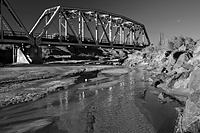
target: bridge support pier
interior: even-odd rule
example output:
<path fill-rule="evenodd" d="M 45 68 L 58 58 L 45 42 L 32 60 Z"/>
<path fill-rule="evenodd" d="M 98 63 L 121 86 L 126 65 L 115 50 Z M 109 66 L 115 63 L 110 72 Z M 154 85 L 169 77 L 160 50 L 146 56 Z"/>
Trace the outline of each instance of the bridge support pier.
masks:
<path fill-rule="evenodd" d="M 13 48 L 13 54 L 12 52 L 13 58 L 13 63 L 16 63 L 17 59 L 17 48 L 14 44 L 12 48 Z"/>
<path fill-rule="evenodd" d="M 34 64 L 42 64 L 43 63 L 42 54 L 42 48 L 37 46 L 31 46 L 28 50 L 29 56 L 32 61 L 31 63 Z"/>

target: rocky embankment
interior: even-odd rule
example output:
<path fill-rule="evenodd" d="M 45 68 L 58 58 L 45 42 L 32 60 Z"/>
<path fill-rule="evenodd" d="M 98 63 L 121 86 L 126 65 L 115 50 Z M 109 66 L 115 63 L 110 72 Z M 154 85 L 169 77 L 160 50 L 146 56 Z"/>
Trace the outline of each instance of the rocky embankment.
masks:
<path fill-rule="evenodd" d="M 151 78 L 147 81 L 154 86 L 163 88 L 163 93 L 158 94 L 158 99 L 163 102 L 171 101 L 169 99 L 176 100 L 185 105 L 185 109 L 181 108 L 177 109 L 179 113 L 178 123 L 177 127 L 177 132 L 182 133 L 190 132 L 195 133 L 200 132 L 200 116 L 199 118 L 200 110 L 200 43 L 197 41 L 193 41 L 186 39 L 182 39 L 184 40 L 174 42 L 169 44 L 167 44 L 174 47 L 170 49 L 162 48 L 155 46 L 150 46 L 142 51 L 136 51 L 132 54 L 128 56 L 130 57 L 124 62 L 124 65 L 131 67 L 138 66 L 143 67 L 151 73 Z"/>

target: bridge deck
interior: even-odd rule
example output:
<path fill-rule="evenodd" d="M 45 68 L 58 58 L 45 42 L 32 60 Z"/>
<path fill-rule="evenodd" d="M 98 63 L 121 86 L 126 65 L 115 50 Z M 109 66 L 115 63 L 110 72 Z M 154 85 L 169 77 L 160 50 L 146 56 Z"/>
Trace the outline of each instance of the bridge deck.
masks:
<path fill-rule="evenodd" d="M 85 46 L 94 47 L 110 48 L 123 49 L 141 49 L 145 47 L 143 46 L 139 46 L 124 44 L 119 44 L 117 41 L 115 44 L 111 44 L 105 41 L 106 42 L 101 42 L 97 44 L 95 44 L 95 42 L 89 40 L 92 40 L 87 38 L 83 39 L 86 41 L 82 41 L 79 45 L 79 42 L 76 40 L 62 39 L 62 40 L 50 37 L 46 38 L 47 37 L 44 37 L 40 40 L 42 41 L 41 45 L 61 46 L 82 46 L 87 47 Z M 27 36 L 23 33 L 19 33 L 15 35 L 7 34 L 9 33 L 4 33 L 2 39 L 0 35 L 0 44 L 20 44 L 24 43 L 25 44 L 29 44 L 29 41 Z"/>

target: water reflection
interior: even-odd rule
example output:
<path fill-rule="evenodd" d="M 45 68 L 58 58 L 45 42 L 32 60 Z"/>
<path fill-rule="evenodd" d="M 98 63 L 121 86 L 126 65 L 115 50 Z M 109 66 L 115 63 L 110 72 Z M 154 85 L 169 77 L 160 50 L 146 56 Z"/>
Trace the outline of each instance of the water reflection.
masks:
<path fill-rule="evenodd" d="M 109 87 L 108 96 L 108 106 L 110 107 L 112 104 L 112 98 L 113 100 L 112 91 L 113 87 Z"/>
<path fill-rule="evenodd" d="M 113 90 L 112 89 L 112 87 L 109 87 L 109 91 Z"/>
<path fill-rule="evenodd" d="M 59 111 L 60 109 L 60 117 L 64 111 L 63 108 L 63 103 L 62 99 L 63 101 L 62 93 L 60 93 L 59 96 L 60 106 Z"/>
<path fill-rule="evenodd" d="M 123 79 L 127 82 L 125 82 L 126 88 L 128 88 L 129 89 L 127 93 L 129 93 L 127 95 L 129 96 L 127 96 L 130 101 L 134 100 L 135 90 L 134 91 L 135 86 L 134 83 L 135 81 L 134 76 L 135 72 L 134 74 L 135 71 L 131 71 L 127 76 L 126 79 Z"/>
<path fill-rule="evenodd" d="M 85 107 L 85 101 L 84 103 L 85 99 L 85 92 L 84 91 L 80 93 L 79 92 L 79 97 L 78 108 L 79 110 L 83 110 Z"/>
<path fill-rule="evenodd" d="M 52 112 L 53 104 L 52 106 L 53 101 L 51 97 L 47 97 L 45 100 L 46 104 L 46 113 L 49 115 L 53 115 L 53 110 Z M 42 103 L 41 102 L 41 104 L 42 104 Z"/>
<path fill-rule="evenodd" d="M 68 91 L 69 90 L 65 91 L 65 97 L 64 95 L 65 101 L 65 107 L 66 111 L 67 111 L 69 107 L 68 106 L 69 102 L 68 104 Z"/>
<path fill-rule="evenodd" d="M 95 95 L 98 95 L 98 90 L 95 90 Z"/>
<path fill-rule="evenodd" d="M 134 71 L 132 71 L 128 74 L 129 78 L 129 82 L 131 86 L 132 85 L 131 87 L 130 85 L 130 88 L 134 88 L 132 86 L 133 86 L 135 81 L 134 80 Z"/>

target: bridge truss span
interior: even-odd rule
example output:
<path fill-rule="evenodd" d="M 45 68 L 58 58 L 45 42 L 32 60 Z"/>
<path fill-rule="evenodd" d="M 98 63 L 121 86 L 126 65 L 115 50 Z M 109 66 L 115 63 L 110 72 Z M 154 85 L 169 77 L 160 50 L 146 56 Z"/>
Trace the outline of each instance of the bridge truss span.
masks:
<path fill-rule="evenodd" d="M 13 46 L 13 62 L 17 61 L 16 60 L 17 54 L 17 50 L 21 50 L 25 56 L 29 63 L 42 63 L 42 45 L 55 46 L 61 46 L 68 47 L 72 46 L 87 47 L 108 48 L 113 49 L 113 48 L 120 49 L 137 49 L 139 50 L 151 44 L 146 30 L 144 25 L 136 21 L 121 15 L 116 14 L 105 11 L 95 9 L 79 8 L 73 8 L 60 6 L 56 6 L 51 8 L 45 9 L 39 18 L 33 26 L 30 31 L 28 31 L 7 0 L 0 0 L 0 45 L 6 45 L 8 44 Z M 17 26 L 13 26 L 12 21 L 16 22 Z M 17 27 L 21 29 L 17 31 L 13 29 Z M 7 9 L 7 13 L 4 13 L 3 9 Z M 11 15 L 12 20 L 6 15 Z"/>
<path fill-rule="evenodd" d="M 61 45 L 66 45 L 70 43 L 74 43 L 78 45 L 92 44 L 96 46 L 106 45 L 110 47 L 115 47 L 115 46 L 123 48 L 127 46 L 127 45 L 132 46 L 149 46 L 150 42 L 147 32 L 144 25 L 136 21 L 121 15 L 116 14 L 94 9 L 77 8 L 73 8 L 58 6 L 49 8 L 44 11 L 30 31 L 29 35 L 34 37 L 36 41 L 36 45 L 48 44 L 54 44 L 56 43 L 52 43 L 52 40 L 60 40 L 56 44 Z M 56 28 L 56 32 L 51 32 L 53 31 L 49 29 L 52 25 Z M 36 33 L 41 24 L 45 24 L 41 28 L 39 33 Z"/>

